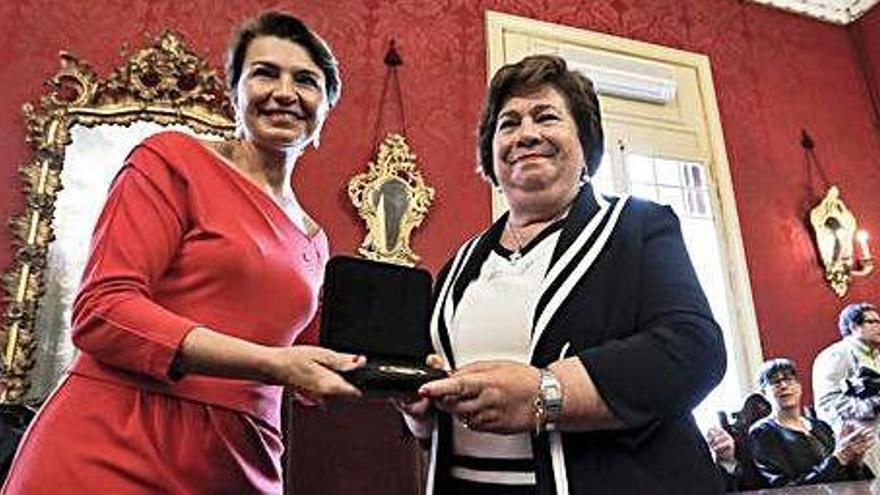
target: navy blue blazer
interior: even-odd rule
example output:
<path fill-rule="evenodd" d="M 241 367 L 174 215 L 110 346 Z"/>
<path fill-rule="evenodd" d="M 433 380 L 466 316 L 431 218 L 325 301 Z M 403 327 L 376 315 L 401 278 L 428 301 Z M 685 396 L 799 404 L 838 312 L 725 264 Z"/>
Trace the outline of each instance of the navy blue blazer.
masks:
<path fill-rule="evenodd" d="M 723 487 L 708 450 L 690 412 L 720 381 L 727 366 L 721 331 L 713 318 L 686 251 L 677 218 L 670 208 L 634 198 L 605 198 L 595 194 L 590 184 L 584 185 L 566 219 L 545 278 L 533 321 L 532 366 L 543 367 L 562 357 L 578 356 L 610 409 L 626 426 L 614 431 L 546 433 L 533 438 L 538 487 L 540 495 L 601 494 L 722 493 Z M 466 242 L 439 275 L 431 334 L 435 347 L 453 368 L 455 364 L 447 329 L 448 322 L 469 283 L 477 278 L 484 261 L 499 241 L 506 221 L 506 214 L 481 235 Z M 428 493 L 445 495 L 451 449 L 451 418 L 440 414 L 429 466 Z"/>

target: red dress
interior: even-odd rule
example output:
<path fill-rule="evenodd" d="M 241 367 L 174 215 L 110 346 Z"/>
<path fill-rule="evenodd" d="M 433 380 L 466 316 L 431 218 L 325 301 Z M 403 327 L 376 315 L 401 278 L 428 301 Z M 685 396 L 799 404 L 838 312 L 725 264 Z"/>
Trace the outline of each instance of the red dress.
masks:
<path fill-rule="evenodd" d="M 167 374 L 180 344 L 190 329 L 200 326 L 269 346 L 289 346 L 314 318 L 328 249 L 323 231 L 311 238 L 304 234 L 266 194 L 193 138 L 169 131 L 147 139 L 133 151 L 113 185 L 94 232 L 92 250 L 73 312 L 73 341 L 81 351 L 64 381 L 43 407 L 22 442 L 2 493 L 14 494 L 281 493 L 280 388 L 255 382 L 192 375 L 174 382 Z"/>

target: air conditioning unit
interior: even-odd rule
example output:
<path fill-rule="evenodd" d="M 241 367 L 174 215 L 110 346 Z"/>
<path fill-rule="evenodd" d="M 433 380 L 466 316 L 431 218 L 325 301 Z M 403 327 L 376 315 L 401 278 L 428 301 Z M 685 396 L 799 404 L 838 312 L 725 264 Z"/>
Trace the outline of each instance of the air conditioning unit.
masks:
<path fill-rule="evenodd" d="M 603 53 L 586 49 L 574 48 L 561 48 L 559 55 L 565 58 L 570 68 L 578 71 L 590 78 L 599 94 L 632 100 L 664 105 L 674 100 L 676 96 L 677 84 L 675 69 L 669 65 L 642 60 L 622 55 Z"/>

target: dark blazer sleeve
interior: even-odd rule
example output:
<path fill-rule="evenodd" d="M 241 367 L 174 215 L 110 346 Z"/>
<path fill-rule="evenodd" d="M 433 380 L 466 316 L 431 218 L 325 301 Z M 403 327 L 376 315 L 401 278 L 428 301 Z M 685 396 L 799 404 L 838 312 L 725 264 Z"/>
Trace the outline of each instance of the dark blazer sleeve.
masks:
<path fill-rule="evenodd" d="M 632 259 L 638 266 L 635 288 L 629 293 L 635 300 L 635 328 L 625 336 L 582 351 L 579 356 L 601 395 L 615 415 L 629 427 L 649 426 L 663 418 L 679 416 L 695 407 L 720 380 L 726 368 L 726 355 L 721 332 L 713 317 L 685 248 L 678 219 L 669 207 L 638 203 L 641 227 L 627 242 L 636 246 L 623 246 L 619 249 L 632 249 Z"/>
<path fill-rule="evenodd" d="M 793 463 L 790 455 L 797 455 L 796 450 L 799 446 L 790 444 L 786 447 L 786 441 L 775 427 L 768 423 L 760 423 L 749 432 L 749 444 L 754 456 L 755 462 L 759 472 L 770 487 L 790 486 L 841 481 L 848 479 L 846 470 L 832 454 L 820 459 L 808 469 L 799 471 Z M 825 442 L 830 441 L 833 450 L 833 433 L 829 432 L 816 432 Z"/>

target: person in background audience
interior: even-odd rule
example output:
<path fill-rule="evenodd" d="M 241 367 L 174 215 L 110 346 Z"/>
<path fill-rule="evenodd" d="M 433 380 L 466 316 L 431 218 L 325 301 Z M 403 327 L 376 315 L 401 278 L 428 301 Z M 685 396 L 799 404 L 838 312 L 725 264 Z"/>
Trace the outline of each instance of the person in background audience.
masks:
<path fill-rule="evenodd" d="M 836 442 L 831 427 L 823 421 L 802 415 L 802 388 L 793 362 L 788 359 L 774 359 L 765 362 L 759 378 L 759 383 L 764 394 L 772 405 L 772 415 L 755 423 L 749 431 L 749 445 L 759 472 L 769 486 L 774 487 L 869 479 L 874 477 L 871 470 L 864 465 L 864 453 L 875 443 L 875 436 L 869 427 L 858 427 L 851 424 L 844 426 L 840 440 Z"/>
<path fill-rule="evenodd" d="M 736 451 L 734 439 L 729 433 L 722 428 L 716 426 L 709 428 L 706 434 L 706 439 L 711 451 L 715 457 L 716 463 L 719 467 L 719 471 L 723 477 L 726 491 L 736 491 L 740 489 L 739 484 L 739 478 L 742 467 L 736 457 Z"/>
<path fill-rule="evenodd" d="M 842 339 L 823 350 L 816 358 L 813 367 L 813 386 L 817 415 L 822 420 L 828 422 L 839 435 L 847 422 L 870 425 L 876 429 L 880 422 L 878 415 L 880 411 L 880 316 L 872 304 L 864 302 L 848 305 L 840 312 L 838 326 Z M 865 456 L 865 461 L 874 473 L 880 473 L 880 447 L 876 444 Z"/>
<path fill-rule="evenodd" d="M 742 455 L 741 450 L 736 448 L 735 441 L 731 434 L 718 426 L 709 428 L 706 435 L 707 442 L 714 456 L 721 475 L 724 481 L 725 491 L 730 492 L 755 489 L 764 487 L 755 470 L 750 454 L 747 459 L 739 459 Z"/>
<path fill-rule="evenodd" d="M 755 392 L 746 397 L 739 412 L 734 414 L 734 422 L 729 424 L 725 415 L 721 423 L 722 427 L 712 427 L 707 432 L 706 439 L 724 481 L 726 491 L 754 490 L 765 487 L 763 479 L 758 472 L 747 444 L 747 437 L 748 431 L 752 424 L 770 414 L 772 409 L 770 404 L 762 394 Z"/>

